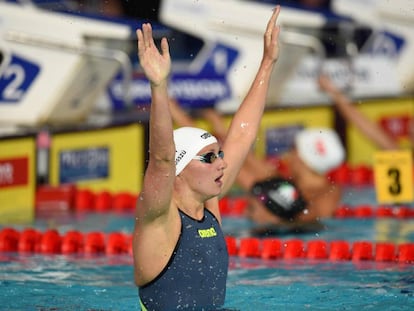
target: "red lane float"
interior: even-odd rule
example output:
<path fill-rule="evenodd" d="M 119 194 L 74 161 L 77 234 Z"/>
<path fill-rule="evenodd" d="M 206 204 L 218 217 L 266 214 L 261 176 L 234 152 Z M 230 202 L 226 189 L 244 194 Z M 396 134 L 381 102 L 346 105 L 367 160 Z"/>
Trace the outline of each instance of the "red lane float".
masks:
<path fill-rule="evenodd" d="M 104 212 L 108 211 L 112 208 L 112 204 L 113 196 L 109 191 L 101 191 L 97 193 L 95 199 L 95 210 L 98 212 Z"/>
<path fill-rule="evenodd" d="M 328 250 L 328 244 L 326 241 L 322 240 L 309 240 L 307 244 L 307 258 L 312 259 L 326 259 L 329 257 Z"/>
<path fill-rule="evenodd" d="M 75 198 L 75 203 L 74 208 L 78 211 L 90 211 L 94 210 L 96 194 L 90 190 L 86 189 L 80 189 L 76 191 Z"/>
<path fill-rule="evenodd" d="M 414 261 L 414 243 L 403 243 L 405 244 L 400 244 L 398 247 L 398 261 L 401 262 L 408 262 L 413 263 Z"/>
<path fill-rule="evenodd" d="M 330 248 L 329 259 L 333 261 L 349 260 L 351 258 L 350 247 L 348 242 L 347 241 L 339 240 L 335 240 L 330 243 Z"/>
<path fill-rule="evenodd" d="M 345 205 L 338 207 L 334 214 L 334 218 L 384 218 L 407 219 L 414 218 L 414 209 L 407 206 L 380 206 L 376 207 L 365 204 L 353 207 Z"/>
<path fill-rule="evenodd" d="M 42 234 L 38 231 L 32 228 L 28 228 L 22 231 L 18 242 L 18 251 L 21 252 L 38 252 L 39 250 L 35 248 L 41 244 L 41 238 Z"/>
<path fill-rule="evenodd" d="M 20 237 L 20 232 L 12 228 L 5 228 L 0 231 L 0 251 L 13 252 L 17 251 Z"/>
<path fill-rule="evenodd" d="M 405 219 L 414 218 L 414 209 L 404 205 L 388 206 L 375 206 L 367 204 L 360 204 L 362 205 L 354 206 L 342 205 L 338 207 L 333 216 L 333 218 L 354 218 L 358 219 L 377 218 L 386 218 Z M 248 205 L 248 199 L 245 197 L 224 197 L 219 202 L 220 211 L 222 216 L 231 217 L 241 217 L 243 216 Z"/>
<path fill-rule="evenodd" d="M 111 193 L 105 190 L 96 192 L 88 189 L 79 189 L 74 185 L 63 185 L 59 186 L 40 186 L 36 192 L 36 203 L 35 201 L 36 213 L 39 215 L 49 215 L 54 212 L 68 212 L 72 211 L 79 212 L 107 212 L 111 211 L 122 212 L 131 212 L 135 209 L 137 197 L 137 194 L 127 192 Z"/>
<path fill-rule="evenodd" d="M 394 244 L 385 242 L 381 242 L 376 244 L 375 249 L 375 260 L 378 261 L 393 261 L 397 259 L 396 248 Z M 401 256 L 406 258 L 407 260 L 407 256 L 403 256 Z"/>
<path fill-rule="evenodd" d="M 283 244 L 281 243 L 283 242 L 278 239 L 272 238 L 262 239 L 262 246 L 261 257 L 264 259 L 274 259 L 281 258 L 282 256 L 282 250 Z"/>
<path fill-rule="evenodd" d="M 121 212 L 133 211 L 136 204 L 137 196 L 127 192 L 120 192 L 122 193 L 118 193 L 113 196 L 113 200 L 112 202 L 114 210 Z"/>
<path fill-rule="evenodd" d="M 85 241 L 85 253 L 90 254 L 101 254 L 105 253 L 105 234 L 101 232 L 91 232 L 86 234 Z"/>
<path fill-rule="evenodd" d="M 133 212 L 136 206 L 136 202 L 138 194 L 125 192 L 113 193 L 103 190 L 95 192 L 88 189 L 79 189 L 74 185 L 63 185 L 59 186 L 40 186 L 36 192 L 36 212 L 38 216 L 46 215 L 45 217 L 56 211 L 63 212 L 73 211 L 76 212 Z M 339 218 L 371 218 L 375 217 L 380 218 L 388 217 L 400 219 L 414 218 L 414 209 L 407 206 L 372 206 L 366 204 L 358 206 L 340 206 L 332 217 Z M 373 169 L 365 165 L 350 166 L 347 162 L 328 174 L 328 178 L 334 183 L 341 185 L 354 186 L 373 186 Z M 223 216 L 234 217 L 243 216 L 248 205 L 248 199 L 244 196 L 237 197 L 224 197 L 219 202 L 220 211 Z M 280 160 L 277 160 L 277 167 L 284 167 Z"/>
<path fill-rule="evenodd" d="M 286 259 L 304 258 L 305 256 L 305 246 L 303 241 L 298 239 L 291 239 L 284 242 L 284 247 L 283 258 Z"/>
<path fill-rule="evenodd" d="M 71 254 L 80 253 L 84 252 L 84 236 L 81 232 L 74 230 L 70 231 L 68 231 L 62 238 L 61 250 L 62 254 Z"/>
<path fill-rule="evenodd" d="M 61 242 L 62 240 L 60 235 L 58 231 L 53 229 L 44 232 L 41 238 L 40 247 L 40 252 L 46 254 L 55 254 L 60 253 L 61 247 Z"/>

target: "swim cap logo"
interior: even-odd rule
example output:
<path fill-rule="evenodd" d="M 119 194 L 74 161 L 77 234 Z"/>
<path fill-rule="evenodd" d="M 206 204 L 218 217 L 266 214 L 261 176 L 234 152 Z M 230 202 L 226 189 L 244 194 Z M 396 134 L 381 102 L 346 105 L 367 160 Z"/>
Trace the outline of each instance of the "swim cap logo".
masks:
<path fill-rule="evenodd" d="M 177 157 L 176 157 L 175 161 L 175 165 L 176 165 L 181 161 L 184 156 L 185 156 L 186 152 L 185 150 L 181 150 Z"/>
<path fill-rule="evenodd" d="M 209 139 L 207 138 L 212 137 L 212 135 L 210 133 L 206 132 L 200 136 L 202 139 Z"/>
<path fill-rule="evenodd" d="M 315 145 L 316 153 L 322 156 L 325 155 L 326 155 L 326 147 L 322 139 L 318 139 L 315 143 Z"/>
<path fill-rule="evenodd" d="M 293 202 L 297 199 L 298 195 L 297 191 L 296 190 L 292 185 L 286 183 L 281 185 L 278 189 L 269 191 L 268 195 L 273 201 L 277 203 L 281 206 L 286 210 L 290 210 L 292 207 Z"/>

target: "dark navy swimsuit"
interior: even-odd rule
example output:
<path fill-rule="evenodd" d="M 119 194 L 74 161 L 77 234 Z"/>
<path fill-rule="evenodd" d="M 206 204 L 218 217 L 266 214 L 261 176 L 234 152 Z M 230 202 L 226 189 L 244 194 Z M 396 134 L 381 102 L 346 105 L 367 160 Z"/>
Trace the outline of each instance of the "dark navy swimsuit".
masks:
<path fill-rule="evenodd" d="M 220 225 L 214 215 L 205 208 L 203 219 L 199 221 L 190 217 L 180 210 L 182 224 L 180 236 L 174 251 L 168 263 L 161 273 L 151 282 L 139 288 L 140 299 L 143 310 L 153 311 L 178 310 L 212 310 L 224 304 L 228 266 L 228 254 L 224 237 Z"/>

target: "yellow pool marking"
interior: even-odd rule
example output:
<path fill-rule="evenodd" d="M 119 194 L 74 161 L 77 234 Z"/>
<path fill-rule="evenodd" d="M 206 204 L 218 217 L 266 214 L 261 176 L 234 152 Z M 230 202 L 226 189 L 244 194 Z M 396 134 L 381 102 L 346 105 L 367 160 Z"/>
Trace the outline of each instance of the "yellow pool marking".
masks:
<path fill-rule="evenodd" d="M 400 151 L 379 151 L 374 154 L 374 177 L 377 200 L 379 204 L 409 203 L 413 201 L 413 156 L 411 150 L 402 150 Z"/>

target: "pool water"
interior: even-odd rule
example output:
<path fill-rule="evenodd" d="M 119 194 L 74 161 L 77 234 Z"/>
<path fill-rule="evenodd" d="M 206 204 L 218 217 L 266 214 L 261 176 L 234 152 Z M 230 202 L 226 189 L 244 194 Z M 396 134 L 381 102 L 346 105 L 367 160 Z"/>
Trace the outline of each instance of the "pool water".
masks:
<path fill-rule="evenodd" d="M 389 266 L 379 270 L 376 266 L 368 264 L 358 267 L 349 262 L 337 264 L 322 262 L 318 263 L 302 262 L 277 262 L 263 263 L 242 261 L 235 263 L 235 267 L 230 270 L 228 289 L 229 305 L 244 310 L 385 310 L 412 310 L 414 303 L 414 279 L 412 267 L 395 267 Z"/>
<path fill-rule="evenodd" d="M 376 310 L 414 310 L 414 264 L 400 262 L 352 261 L 339 261 L 302 259 L 273 259 L 269 260 L 232 256 L 230 260 L 229 275 L 225 308 L 232 310 Z M 132 258 L 130 254 L 114 255 L 49 255 L 10 253 L 0 253 L 0 310 L 139 310 L 137 290 L 133 282 Z M 343 239 L 351 243 L 359 240 L 374 241 L 389 241 L 395 243 L 414 242 L 414 219 L 362 218 L 337 219 L 333 218 L 323 222 L 323 226 L 317 230 L 299 233 L 279 232 L 278 238 L 283 239 L 297 238 L 306 241 L 317 239 L 328 241 Z M 120 231 L 130 233 L 133 227 L 133 215 L 113 213 L 101 214 L 92 213 L 86 214 L 70 215 L 56 219 L 38 219 L 32 226 L 40 230 L 56 228 L 62 233 L 71 230 L 86 232 L 99 230 L 105 232 Z M 226 235 L 241 237 L 251 234 L 252 224 L 243 218 L 227 217 L 223 219 L 223 228 Z M 366 200 L 373 203 L 372 189 L 350 191 L 345 198 L 346 203 L 364 204 Z M 19 230 L 23 230 L 24 226 L 15 226 Z"/>
<path fill-rule="evenodd" d="M 54 256 L 10 254 L 1 256 L 0 269 L 1 273 L 0 288 L 0 310 L 115 310 L 138 310 L 137 290 L 132 281 L 133 272 L 131 257 L 126 255 L 118 256 L 101 256 L 86 258 L 79 256 L 66 256 L 58 255 Z"/>
<path fill-rule="evenodd" d="M 314 263 L 307 260 L 294 260 L 289 262 L 282 260 L 263 260 L 232 257 L 230 263 L 226 307 L 233 310 L 354 310 L 358 308 L 362 310 L 414 310 L 414 277 L 412 265 L 383 264 L 381 268 L 371 262 L 366 262 L 358 266 L 350 262 L 333 263 L 324 261 Z M 129 255 L 111 256 L 102 256 L 94 258 L 84 258 L 73 256 L 50 256 L 10 254 L 1 258 L 1 277 L 0 286 L 1 310 L 138 310 L 137 291 L 132 282 L 132 261 Z"/>

